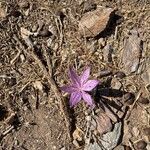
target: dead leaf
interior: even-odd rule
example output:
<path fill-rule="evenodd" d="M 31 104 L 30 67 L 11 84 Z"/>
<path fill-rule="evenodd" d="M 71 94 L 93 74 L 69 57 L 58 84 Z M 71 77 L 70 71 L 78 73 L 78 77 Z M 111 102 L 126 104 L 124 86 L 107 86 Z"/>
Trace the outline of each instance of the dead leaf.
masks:
<path fill-rule="evenodd" d="M 101 113 L 97 118 L 96 116 L 97 128 L 98 131 L 101 135 L 108 132 L 111 131 L 112 127 L 112 124 L 109 117 L 104 113 Z"/>
<path fill-rule="evenodd" d="M 94 37 L 104 30 L 106 27 L 110 19 L 110 16 L 114 10 L 111 8 L 106 8 L 101 6 L 100 5 L 97 9 L 91 12 L 88 12 L 84 14 L 79 23 L 79 30 L 80 34 L 86 37 Z"/>

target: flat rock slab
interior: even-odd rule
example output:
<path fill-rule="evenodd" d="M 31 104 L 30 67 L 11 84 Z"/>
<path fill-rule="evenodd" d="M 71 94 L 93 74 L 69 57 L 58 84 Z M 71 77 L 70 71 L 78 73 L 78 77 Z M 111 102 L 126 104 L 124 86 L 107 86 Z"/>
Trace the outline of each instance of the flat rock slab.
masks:
<path fill-rule="evenodd" d="M 84 150 L 104 150 L 102 149 L 110 150 L 114 149 L 117 145 L 121 136 L 122 123 L 120 122 L 119 122 L 115 124 L 114 127 L 113 131 L 111 132 L 109 132 L 103 135 L 99 140 L 101 144 L 99 144 L 95 141 L 96 142 L 90 143 L 91 144 L 85 146 Z"/>
<path fill-rule="evenodd" d="M 96 36 L 103 31 L 106 27 L 110 19 L 111 14 L 115 11 L 111 8 L 106 8 L 101 6 L 100 5 L 97 9 L 91 12 L 88 12 L 84 14 L 79 23 L 79 31 L 82 36 L 89 37 L 94 37 Z"/>
<path fill-rule="evenodd" d="M 137 31 L 136 30 L 132 30 L 130 31 L 131 35 L 129 35 L 129 38 L 125 40 L 124 44 L 123 57 L 122 55 L 123 70 L 128 74 L 129 74 L 133 73 L 137 71 L 139 66 L 141 54 L 142 53 L 141 40 L 139 36 Z"/>

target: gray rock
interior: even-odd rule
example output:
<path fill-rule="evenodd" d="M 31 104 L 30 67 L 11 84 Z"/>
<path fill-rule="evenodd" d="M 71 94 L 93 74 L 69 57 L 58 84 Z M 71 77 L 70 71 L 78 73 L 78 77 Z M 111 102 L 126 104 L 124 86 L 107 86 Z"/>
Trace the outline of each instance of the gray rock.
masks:
<path fill-rule="evenodd" d="M 111 132 L 109 132 L 103 135 L 101 140 L 100 140 L 104 148 L 108 150 L 112 150 L 115 146 L 116 147 L 120 138 L 121 134 L 122 123 L 120 122 L 118 123 L 116 123 L 113 131 Z"/>
<path fill-rule="evenodd" d="M 123 54 L 122 58 L 123 68 L 126 73 L 129 74 L 136 72 L 138 70 L 141 56 L 142 50 L 141 44 L 141 40 L 139 36 L 137 31 L 135 30 L 131 30 L 130 32 L 131 34 L 128 39 L 125 40 Z"/>

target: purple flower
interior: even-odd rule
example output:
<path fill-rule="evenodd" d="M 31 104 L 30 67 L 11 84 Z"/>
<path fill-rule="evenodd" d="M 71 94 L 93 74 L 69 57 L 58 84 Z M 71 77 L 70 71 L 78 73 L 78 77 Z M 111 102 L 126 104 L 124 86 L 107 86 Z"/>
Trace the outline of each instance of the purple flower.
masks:
<path fill-rule="evenodd" d="M 70 100 L 69 102 L 71 107 L 73 107 L 75 105 L 83 98 L 83 99 L 88 105 L 93 106 L 94 104 L 93 100 L 92 99 L 91 94 L 90 96 L 87 92 L 91 91 L 94 88 L 98 85 L 99 81 L 97 80 L 88 80 L 90 73 L 90 67 L 89 67 L 79 76 L 77 75 L 75 71 L 71 68 L 69 70 L 69 76 L 71 80 L 71 84 L 69 85 L 68 85 L 61 87 L 61 90 L 66 92 L 70 94 L 71 94 Z"/>

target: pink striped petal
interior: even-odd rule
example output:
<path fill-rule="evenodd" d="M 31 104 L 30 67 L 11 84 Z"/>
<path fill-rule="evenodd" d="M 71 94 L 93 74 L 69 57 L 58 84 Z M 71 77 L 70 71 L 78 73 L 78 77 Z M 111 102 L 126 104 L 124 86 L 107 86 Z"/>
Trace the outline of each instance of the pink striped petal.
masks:
<path fill-rule="evenodd" d="M 89 80 L 83 85 L 82 90 L 85 91 L 90 91 L 94 88 L 99 84 L 99 81 L 97 80 Z"/>
<path fill-rule="evenodd" d="M 91 95 L 90 95 L 87 93 L 83 91 L 82 94 L 83 99 L 88 105 L 93 106 L 94 105 Z"/>
<path fill-rule="evenodd" d="M 90 67 L 88 67 L 81 75 L 80 77 L 81 85 L 88 80 L 90 73 Z"/>
<path fill-rule="evenodd" d="M 66 92 L 71 94 L 72 93 L 76 91 L 76 88 L 70 85 L 66 85 L 68 86 L 64 86 L 60 88 L 62 91 Z"/>
<path fill-rule="evenodd" d="M 70 107 L 72 107 L 78 103 L 81 99 L 81 97 L 82 97 L 80 92 L 73 92 L 71 95 L 70 100 L 69 104 L 70 102 Z"/>
<path fill-rule="evenodd" d="M 80 85 L 80 78 L 79 77 L 76 73 L 72 68 L 69 68 L 69 76 L 73 84 Z"/>

